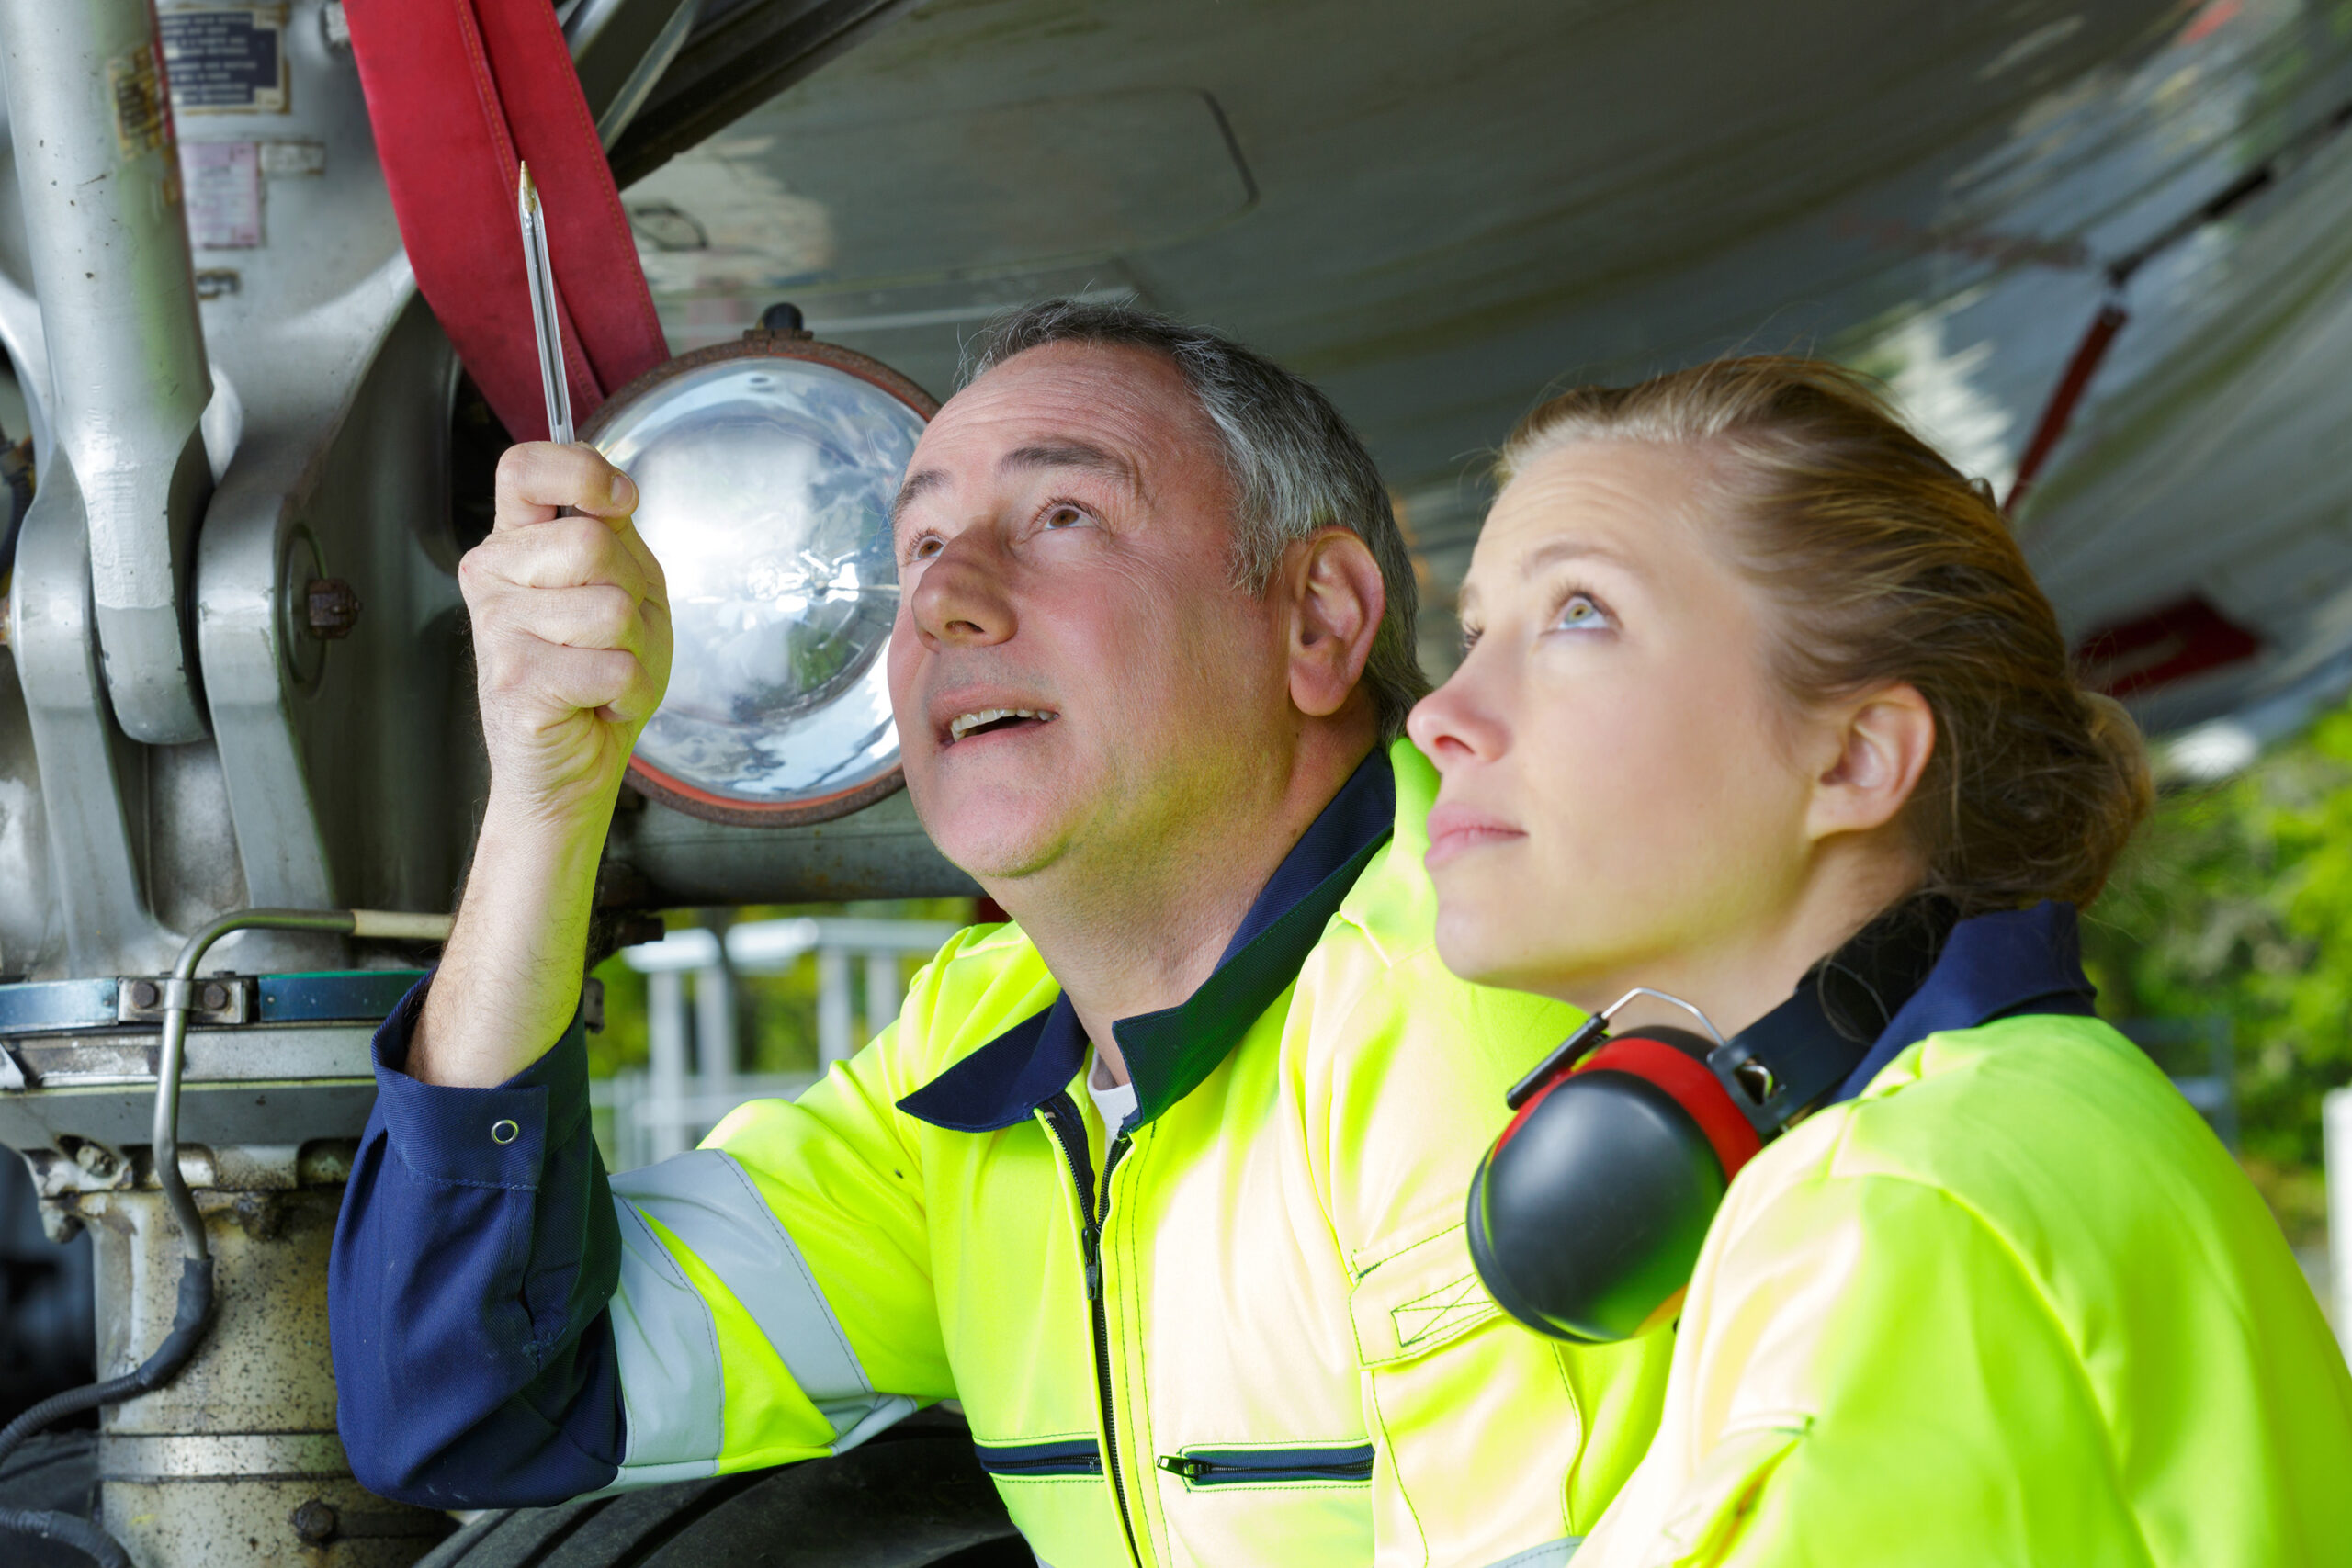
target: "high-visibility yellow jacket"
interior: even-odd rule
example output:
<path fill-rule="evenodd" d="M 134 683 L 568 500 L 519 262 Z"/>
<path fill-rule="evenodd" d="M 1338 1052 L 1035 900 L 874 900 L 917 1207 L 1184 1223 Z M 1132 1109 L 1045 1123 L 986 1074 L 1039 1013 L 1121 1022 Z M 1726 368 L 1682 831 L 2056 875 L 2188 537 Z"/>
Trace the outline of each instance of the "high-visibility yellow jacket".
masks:
<path fill-rule="evenodd" d="M 1741 1171 L 1710 1232 L 1680 1320 L 1666 1416 L 1655 1448 L 1577 1559 L 1577 1567 L 1871 1565 L 1897 1568 L 2132 1565 L 2243 1568 L 2352 1563 L 2352 1378 L 2271 1215 L 2207 1126 L 2145 1056 L 2109 1026 L 2088 1018 L 2030 1014 L 1925 1037 L 1876 1074 L 1860 1098 L 1815 1114 Z"/>
<path fill-rule="evenodd" d="M 958 1399 L 1016 1525 L 1052 1568 L 1559 1564 L 1646 1449 L 1664 1387 L 1670 1337 L 1599 1350 L 1555 1347 L 1504 1320 L 1478 1286 L 1463 1234 L 1467 1180 L 1506 1116 L 1503 1091 L 1578 1021 L 1565 1007 L 1453 979 L 1432 949 L 1433 896 L 1420 863 L 1435 774 L 1403 744 L 1369 757 L 1277 871 L 1212 978 L 1184 1005 L 1116 1026 L 1139 1099 L 1124 1129 L 1105 1129 L 1081 1082 L 1087 1043 L 1035 947 L 1012 925 L 965 931 L 916 978 L 897 1024 L 796 1101 L 745 1105 L 693 1153 L 603 1182 L 593 1163 L 576 1039 L 499 1090 L 444 1090 L 406 1077 L 401 1017 L 379 1038 L 379 1112 L 362 1145 L 338 1236 L 333 1303 L 347 1449 L 371 1487 L 446 1506 L 699 1476 L 836 1453 L 925 1402 Z"/>

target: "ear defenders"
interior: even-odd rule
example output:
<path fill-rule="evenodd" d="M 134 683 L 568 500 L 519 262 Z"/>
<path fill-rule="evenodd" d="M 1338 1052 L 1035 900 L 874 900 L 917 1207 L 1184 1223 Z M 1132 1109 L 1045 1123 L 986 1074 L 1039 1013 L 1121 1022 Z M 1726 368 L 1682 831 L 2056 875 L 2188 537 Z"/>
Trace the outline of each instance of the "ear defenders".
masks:
<path fill-rule="evenodd" d="M 1692 1004 L 1642 987 L 1591 1018 L 1509 1092 L 1506 1103 L 1517 1112 L 1481 1163 L 1471 1185 L 1467 1214 L 1470 1255 L 1487 1292 L 1515 1319 L 1551 1337 L 1585 1344 L 1627 1339 L 1668 1320 L 1678 1312 L 1706 1234 L 1733 1177 L 1774 1137 L 1832 1093 L 1860 1063 L 1894 1013 L 1924 980 L 1951 923 L 1947 911 L 1911 904 L 1881 919 L 1804 977 L 1786 1002 L 1727 1041 Z M 1610 1020 L 1643 995 L 1687 1011 L 1703 1032 L 1646 1026 L 1611 1036 Z"/>

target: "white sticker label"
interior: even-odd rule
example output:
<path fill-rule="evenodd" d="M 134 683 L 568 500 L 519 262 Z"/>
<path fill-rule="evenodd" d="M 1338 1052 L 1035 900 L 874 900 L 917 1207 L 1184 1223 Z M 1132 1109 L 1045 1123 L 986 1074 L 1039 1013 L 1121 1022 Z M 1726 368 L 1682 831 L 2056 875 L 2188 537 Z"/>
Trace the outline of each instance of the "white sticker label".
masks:
<path fill-rule="evenodd" d="M 251 249 L 264 244 L 261 170 L 257 143 L 251 141 L 183 141 L 179 147 L 191 246 L 198 250 Z"/>
<path fill-rule="evenodd" d="M 326 149 L 321 141 L 273 140 L 260 142 L 260 168 L 265 178 L 281 178 L 319 175 L 324 173 L 326 165 Z"/>

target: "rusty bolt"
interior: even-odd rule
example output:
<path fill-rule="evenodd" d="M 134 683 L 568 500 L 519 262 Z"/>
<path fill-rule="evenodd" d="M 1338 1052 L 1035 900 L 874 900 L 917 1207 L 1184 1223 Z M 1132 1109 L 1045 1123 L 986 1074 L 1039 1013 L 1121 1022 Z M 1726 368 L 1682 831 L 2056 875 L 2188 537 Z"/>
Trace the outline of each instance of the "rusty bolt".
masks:
<path fill-rule="evenodd" d="M 131 999 L 133 1007 L 140 1010 L 153 1010 L 160 1004 L 160 989 L 153 981 L 141 979 L 134 982 L 131 990 Z"/>
<path fill-rule="evenodd" d="M 218 982 L 209 982 L 203 986 L 200 997 L 200 1007 L 205 1011 L 219 1012 L 227 1009 L 230 1002 L 230 993 L 225 986 Z"/>
<path fill-rule="evenodd" d="M 289 1521 L 301 1540 L 311 1546 L 323 1545 L 334 1537 L 339 1527 L 339 1517 L 333 1506 L 317 1498 L 302 1502 L 289 1516 Z"/>
<path fill-rule="evenodd" d="M 351 633 L 364 606 L 349 582 L 338 578 L 311 579 L 305 591 L 306 625 L 312 636 L 323 640 L 340 639 Z"/>

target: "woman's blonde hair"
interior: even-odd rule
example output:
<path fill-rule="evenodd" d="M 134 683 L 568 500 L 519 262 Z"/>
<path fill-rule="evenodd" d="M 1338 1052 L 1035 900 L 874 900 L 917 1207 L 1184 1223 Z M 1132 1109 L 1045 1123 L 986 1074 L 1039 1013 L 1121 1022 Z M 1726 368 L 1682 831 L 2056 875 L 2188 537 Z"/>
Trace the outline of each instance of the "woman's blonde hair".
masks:
<path fill-rule="evenodd" d="M 1917 688 L 1935 714 L 1938 739 L 1905 818 L 1929 868 L 1921 891 L 1950 898 L 1962 915 L 2021 907 L 2049 897 L 2088 905 L 2153 798 L 2146 757 L 2136 726 L 2117 703 L 2078 686 L 2056 618 L 1984 483 L 1972 482 L 1904 425 L 1871 381 L 1831 363 L 1781 355 L 1719 359 L 1626 388 L 1581 388 L 1548 400 L 1520 423 L 1500 454 L 1503 479 L 1558 448 L 1587 440 L 1631 440 L 1697 447 L 1713 461 L 1737 567 L 1775 608 L 1774 673 L 1800 705 L 1901 682 Z"/>

